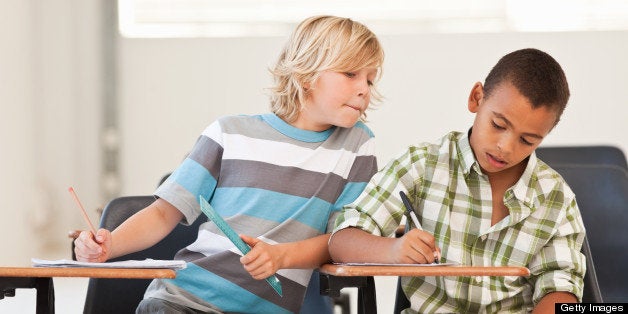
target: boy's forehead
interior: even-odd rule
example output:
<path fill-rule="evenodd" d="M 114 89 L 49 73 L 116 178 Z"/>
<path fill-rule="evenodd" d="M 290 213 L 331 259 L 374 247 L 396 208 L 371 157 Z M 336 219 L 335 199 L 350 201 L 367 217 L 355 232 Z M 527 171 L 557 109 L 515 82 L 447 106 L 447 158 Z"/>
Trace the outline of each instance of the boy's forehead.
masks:
<path fill-rule="evenodd" d="M 557 113 L 549 108 L 544 106 L 534 108 L 528 98 L 523 95 L 511 83 L 506 84 L 501 84 L 492 92 L 490 97 L 486 101 L 487 108 L 491 115 L 508 123 L 525 133 L 536 134 L 542 137 L 546 136 L 556 123 Z"/>

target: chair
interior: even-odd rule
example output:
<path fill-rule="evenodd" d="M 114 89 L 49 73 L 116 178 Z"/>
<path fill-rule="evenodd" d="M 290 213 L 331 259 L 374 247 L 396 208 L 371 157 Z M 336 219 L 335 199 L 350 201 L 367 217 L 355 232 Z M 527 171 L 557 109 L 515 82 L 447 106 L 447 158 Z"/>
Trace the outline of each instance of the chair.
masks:
<path fill-rule="evenodd" d="M 537 149 L 537 156 L 561 174 L 574 192 L 584 221 L 590 253 L 587 257 L 588 269 L 585 279 L 585 293 L 582 301 L 593 300 L 598 297 L 605 302 L 619 303 L 628 301 L 628 275 L 622 267 L 628 263 L 628 252 L 624 249 L 628 241 L 628 175 L 628 168 L 625 155 L 620 149 L 609 146 L 574 146 L 570 147 L 546 147 Z M 596 275 L 600 296 L 595 296 L 596 290 L 592 281 Z M 585 247 L 582 251 L 586 254 Z"/>
<path fill-rule="evenodd" d="M 628 170 L 628 163 L 622 150 L 614 146 L 550 146 L 540 147 L 536 149 L 537 157 L 551 166 L 556 165 L 577 164 L 614 165 Z"/>
<path fill-rule="evenodd" d="M 151 280 L 147 279 L 118 279 L 90 278 L 84 308 L 84 313 L 134 313 L 137 306 L 142 299 L 145 291 Z M 204 216 L 198 218 L 191 226 L 185 226 L 180 224 L 164 239 L 150 248 L 113 259 L 110 261 L 125 260 L 139 260 L 148 258 L 157 259 L 172 259 L 177 251 L 191 243 L 196 239 L 198 228 L 205 221 Z M 155 200 L 154 196 L 128 196 L 117 198 L 108 203 L 104 208 L 99 227 L 110 230 L 114 229 L 129 217 Z"/>

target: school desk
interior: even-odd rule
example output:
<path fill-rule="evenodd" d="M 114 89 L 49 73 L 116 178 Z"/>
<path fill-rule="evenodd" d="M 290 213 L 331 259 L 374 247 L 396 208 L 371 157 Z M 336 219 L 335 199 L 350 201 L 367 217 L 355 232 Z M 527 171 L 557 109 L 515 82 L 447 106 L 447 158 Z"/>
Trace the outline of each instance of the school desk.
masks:
<path fill-rule="evenodd" d="M 166 269 L 116 268 L 66 267 L 0 267 L 0 299 L 6 296 L 10 297 L 15 295 L 15 289 L 22 288 L 35 288 L 37 292 L 36 297 L 36 314 L 54 314 L 54 294 L 53 277 L 80 277 L 103 278 L 141 279 L 164 278 L 175 278 L 175 271 L 171 269 Z"/>
<path fill-rule="evenodd" d="M 374 276 L 529 276 L 530 272 L 526 267 L 502 266 L 412 266 L 388 265 L 356 265 L 334 264 L 325 264 L 320 267 L 320 287 L 322 295 L 337 296 L 340 294 L 340 290 L 347 287 L 357 287 L 358 291 L 358 313 L 377 313 Z"/>

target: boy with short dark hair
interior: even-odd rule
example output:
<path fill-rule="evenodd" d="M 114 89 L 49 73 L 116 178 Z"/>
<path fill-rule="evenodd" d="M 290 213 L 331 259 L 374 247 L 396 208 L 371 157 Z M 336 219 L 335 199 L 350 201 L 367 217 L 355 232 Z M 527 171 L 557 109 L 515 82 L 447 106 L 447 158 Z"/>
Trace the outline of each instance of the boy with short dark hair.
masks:
<path fill-rule="evenodd" d="M 450 132 L 437 143 L 412 146 L 375 175 L 355 202 L 344 207 L 330 241 L 330 254 L 336 262 L 429 263 L 438 258 L 442 261 L 478 266 L 524 266 L 530 268 L 531 276 L 525 277 L 402 277 L 402 287 L 412 306 L 406 312 L 445 312 L 449 313 L 554 311 L 554 302 L 577 302 L 582 296 L 586 260 L 580 252 L 585 230 L 573 193 L 559 174 L 536 158 L 534 151 L 558 122 L 569 98 L 569 90 L 566 78 L 559 64 L 550 55 L 535 49 L 522 49 L 508 54 L 499 60 L 486 79 L 485 84 L 475 83 L 468 98 L 468 110 L 476 114 L 472 128 L 466 133 Z M 400 190 L 407 193 L 414 206 L 423 231 L 414 227 L 401 238 L 392 238 L 406 211 L 399 197 Z"/>

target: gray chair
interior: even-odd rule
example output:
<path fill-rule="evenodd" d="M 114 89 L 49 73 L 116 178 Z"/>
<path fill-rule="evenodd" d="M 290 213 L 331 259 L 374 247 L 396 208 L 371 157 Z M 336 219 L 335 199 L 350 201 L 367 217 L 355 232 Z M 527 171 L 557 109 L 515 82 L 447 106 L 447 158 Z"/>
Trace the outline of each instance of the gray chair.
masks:
<path fill-rule="evenodd" d="M 605 146 L 581 146 L 579 147 L 554 147 L 543 149 L 537 149 L 538 156 L 563 176 L 576 195 L 584 223 L 595 267 L 589 267 L 589 271 L 595 271 L 603 302 L 628 302 L 628 275 L 623 268 L 628 262 L 628 252 L 624 249 L 628 243 L 628 180 L 628 168 L 626 164 L 626 158 L 622 151 L 616 148 Z M 552 153 L 563 151 L 563 155 L 569 155 L 569 160 L 559 159 L 546 154 L 547 150 L 552 150 Z M 601 160 L 597 164 L 594 160 Z"/>
<path fill-rule="evenodd" d="M 537 148 L 536 152 L 537 157 L 551 166 L 558 165 L 578 164 L 579 165 L 613 165 L 624 169 L 628 169 L 628 162 L 623 151 L 617 147 L 605 145 L 599 145 L 595 146 L 546 146 Z"/>
<path fill-rule="evenodd" d="M 628 252 L 625 248 L 628 243 L 628 178 L 628 168 L 625 155 L 620 149 L 610 146 L 573 146 L 571 147 L 545 147 L 537 149 L 537 156 L 562 175 L 574 192 L 581 212 L 587 233 L 587 238 L 590 249 L 590 259 L 585 284 L 584 302 L 596 302 L 595 288 L 589 277 L 596 276 L 600 295 L 598 300 L 613 303 L 628 302 L 628 273 L 624 272 L 624 267 L 628 262 Z"/>

